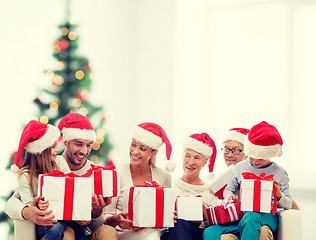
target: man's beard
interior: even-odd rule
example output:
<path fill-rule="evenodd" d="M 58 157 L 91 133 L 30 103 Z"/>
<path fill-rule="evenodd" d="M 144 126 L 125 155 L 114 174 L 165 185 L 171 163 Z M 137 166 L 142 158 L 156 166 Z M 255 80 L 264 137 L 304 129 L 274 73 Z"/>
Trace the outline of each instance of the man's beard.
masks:
<path fill-rule="evenodd" d="M 68 159 L 71 164 L 79 166 L 84 164 L 82 163 L 85 163 L 87 160 L 87 156 L 85 156 L 82 162 L 76 162 L 72 157 L 67 154 Z"/>

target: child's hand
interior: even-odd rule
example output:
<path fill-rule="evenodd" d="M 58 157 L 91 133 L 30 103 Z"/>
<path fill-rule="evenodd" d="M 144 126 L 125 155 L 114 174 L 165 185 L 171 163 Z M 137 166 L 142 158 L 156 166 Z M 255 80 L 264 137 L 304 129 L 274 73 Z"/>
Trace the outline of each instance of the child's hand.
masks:
<path fill-rule="evenodd" d="M 277 200 L 280 200 L 281 196 L 282 198 L 282 193 L 281 193 L 279 184 L 276 178 L 273 178 L 273 181 L 276 188 L 276 192 Z"/>
<path fill-rule="evenodd" d="M 41 210 L 47 210 L 49 205 L 49 201 L 48 200 L 40 199 L 37 204 L 38 208 Z"/>
<path fill-rule="evenodd" d="M 234 201 L 232 202 L 238 202 L 238 195 L 233 195 L 229 197 Z"/>

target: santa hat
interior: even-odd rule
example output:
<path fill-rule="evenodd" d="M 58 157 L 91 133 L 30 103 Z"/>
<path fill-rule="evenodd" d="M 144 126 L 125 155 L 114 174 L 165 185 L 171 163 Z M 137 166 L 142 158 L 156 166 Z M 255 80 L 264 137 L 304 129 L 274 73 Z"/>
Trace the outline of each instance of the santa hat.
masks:
<path fill-rule="evenodd" d="M 56 140 L 60 137 L 60 132 L 56 127 L 49 124 L 45 124 L 38 121 L 32 120 L 25 127 L 22 133 L 17 154 L 15 161 L 15 165 L 12 166 L 12 170 L 15 171 L 14 167 L 15 168 L 21 166 L 21 161 L 23 149 L 25 148 L 27 152 L 34 154 L 38 154 L 43 152 L 46 149 L 52 146 Z"/>
<path fill-rule="evenodd" d="M 63 141 L 69 141 L 75 139 L 79 139 L 90 140 L 94 142 L 96 141 L 96 135 L 92 125 L 90 121 L 84 116 L 80 114 L 76 113 L 69 113 L 61 119 L 58 125 L 59 130 L 63 132 Z"/>
<path fill-rule="evenodd" d="M 240 143 L 243 145 L 244 145 L 245 139 L 249 131 L 249 129 L 243 128 L 233 128 L 229 130 L 224 137 L 223 142 L 223 143 L 230 140 L 239 142 Z"/>
<path fill-rule="evenodd" d="M 158 125 L 154 123 L 149 122 L 145 122 L 138 125 L 132 130 L 132 139 L 142 143 L 147 146 L 154 149 L 158 149 L 164 142 L 166 146 L 166 156 L 168 160 L 170 160 L 171 153 L 172 151 L 172 147 L 170 142 L 164 130 Z M 169 171 L 174 171 L 175 166 L 174 162 L 169 161 L 168 165 L 166 168 Z"/>
<path fill-rule="evenodd" d="M 205 156 L 210 159 L 209 164 L 209 173 L 213 172 L 213 169 L 215 162 L 217 151 L 215 143 L 207 133 L 202 133 L 200 134 L 193 134 L 187 138 L 184 142 L 183 147 L 185 149 L 191 149 Z"/>
<path fill-rule="evenodd" d="M 245 141 L 244 151 L 246 156 L 258 159 L 268 159 L 271 157 L 278 157 L 282 155 L 282 148 L 283 142 L 282 138 L 277 129 L 273 126 L 264 121 L 252 127 L 248 134 L 248 137 Z"/>

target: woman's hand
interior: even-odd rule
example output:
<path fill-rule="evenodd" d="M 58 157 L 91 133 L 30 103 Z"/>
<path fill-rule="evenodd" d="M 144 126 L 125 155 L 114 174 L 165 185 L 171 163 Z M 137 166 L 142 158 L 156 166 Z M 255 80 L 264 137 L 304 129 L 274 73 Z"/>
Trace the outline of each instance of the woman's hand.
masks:
<path fill-rule="evenodd" d="M 95 218 L 99 217 L 102 213 L 104 207 L 108 206 L 111 202 L 111 197 L 107 197 L 103 198 L 100 194 L 98 198 L 97 195 L 94 195 L 92 206 L 92 217 Z"/>
<path fill-rule="evenodd" d="M 177 215 L 177 211 L 174 211 L 174 217 L 173 217 L 175 225 L 177 222 L 177 217 L 178 219 Z"/>
<path fill-rule="evenodd" d="M 48 209 L 49 203 L 49 201 L 48 200 L 44 200 L 44 197 L 43 199 L 39 199 L 38 203 L 37 204 L 38 208 L 43 211 Z"/>
<path fill-rule="evenodd" d="M 280 187 L 278 182 L 276 178 L 273 178 L 274 186 L 276 187 L 276 191 L 277 201 L 278 199 L 279 201 L 282 196 L 282 192 L 280 191 Z"/>
<path fill-rule="evenodd" d="M 135 231 L 136 231 L 136 228 L 132 226 L 131 227 L 132 221 L 128 219 L 126 219 L 129 213 L 122 212 L 121 213 L 111 216 L 106 219 L 107 224 L 113 227 L 119 226 L 122 229 L 129 229 Z"/>

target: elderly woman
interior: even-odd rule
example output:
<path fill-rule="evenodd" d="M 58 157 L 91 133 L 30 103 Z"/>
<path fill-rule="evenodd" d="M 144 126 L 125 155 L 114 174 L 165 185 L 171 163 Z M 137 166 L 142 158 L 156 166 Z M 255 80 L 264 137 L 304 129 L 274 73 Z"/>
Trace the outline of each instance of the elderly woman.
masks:
<path fill-rule="evenodd" d="M 216 155 L 216 147 L 214 142 L 207 133 L 202 133 L 200 134 L 193 134 L 186 139 L 184 143 L 183 166 L 183 176 L 179 179 L 174 180 L 172 186 L 175 190 L 177 196 L 194 196 L 201 195 L 204 206 L 204 209 L 210 206 L 213 201 L 217 199 L 213 192 L 211 192 L 208 186 L 200 178 L 200 171 L 208 162 L 209 170 L 212 173 Z M 161 239 L 165 240 L 169 239 L 175 240 L 179 239 L 184 240 L 198 240 L 203 239 L 203 233 L 205 222 L 200 223 L 192 222 L 181 219 L 177 219 L 177 222 L 174 227 L 162 235 Z M 206 221 L 205 216 L 204 219 Z"/>
<path fill-rule="evenodd" d="M 167 159 L 170 159 L 172 148 L 165 132 L 160 126 L 154 123 L 146 122 L 136 126 L 132 132 L 132 137 L 129 152 L 130 163 L 119 166 L 120 180 L 120 186 L 122 190 L 125 187 L 132 187 L 136 185 L 143 185 L 145 181 L 151 182 L 152 181 L 156 181 L 160 185 L 167 188 L 171 188 L 171 174 L 155 165 L 156 157 L 159 148 L 164 142 L 166 145 L 166 151 Z M 159 229 L 151 228 L 136 229 L 130 225 L 131 221 L 127 219 L 127 213 L 123 212 L 123 198 L 122 194 L 117 198 L 113 198 L 111 204 L 105 208 L 102 224 L 106 223 L 114 227 L 118 230 L 118 237 L 120 240 L 124 239 L 131 240 L 135 239 L 140 240 L 150 239 L 151 240 L 160 240 L 160 233 Z"/>

